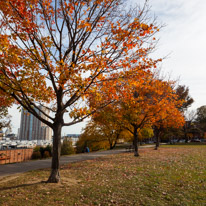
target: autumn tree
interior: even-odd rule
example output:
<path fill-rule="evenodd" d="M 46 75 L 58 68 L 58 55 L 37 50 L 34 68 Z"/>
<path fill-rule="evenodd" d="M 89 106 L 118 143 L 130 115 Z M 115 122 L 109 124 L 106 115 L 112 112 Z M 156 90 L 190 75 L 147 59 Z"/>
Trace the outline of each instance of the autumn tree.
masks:
<path fill-rule="evenodd" d="M 81 138 L 82 145 L 84 145 L 84 147 L 89 146 L 93 151 L 93 148 L 98 149 L 108 149 L 106 148 L 113 149 L 116 145 L 117 143 L 120 138 L 123 139 L 129 135 L 125 135 L 125 128 L 121 118 L 122 115 L 119 110 L 117 106 L 117 103 L 114 104 L 111 104 L 107 106 L 101 110 L 96 112 L 86 126 L 83 131 Z"/>
<path fill-rule="evenodd" d="M 180 102 L 176 101 L 173 99 L 172 99 L 168 101 L 168 103 L 167 108 L 165 113 L 162 117 L 161 114 L 158 119 L 154 122 L 153 127 L 154 131 L 154 135 L 156 143 L 155 146 L 155 150 L 157 150 L 160 145 L 160 139 L 163 134 L 168 131 L 169 128 L 170 132 L 172 128 L 172 130 L 177 129 L 181 129 L 185 122 L 183 113 L 179 111 L 177 107 L 179 106 Z"/>
<path fill-rule="evenodd" d="M 109 142 L 107 138 L 107 135 L 106 137 L 103 131 L 102 133 L 102 128 L 98 125 L 93 122 L 90 121 L 83 130 L 81 135 L 80 135 L 79 139 L 76 144 L 77 152 L 79 153 L 84 152 L 86 147 L 89 147 L 90 151 L 94 151 L 102 149 L 108 149 L 109 147 Z"/>
<path fill-rule="evenodd" d="M 165 111 L 159 114 L 158 119 L 154 122 L 153 127 L 154 131 L 154 135 L 156 142 L 155 149 L 157 150 L 160 144 L 160 138 L 163 133 L 167 130 L 172 128 L 173 129 L 181 129 L 184 124 L 185 123 L 183 110 L 179 109 L 181 108 L 185 108 L 188 104 L 185 103 L 185 99 L 181 98 L 180 97 L 177 93 L 177 90 L 174 89 L 175 85 L 175 82 L 168 81 L 168 82 L 163 85 L 165 86 L 161 88 L 163 91 L 162 96 L 161 94 L 160 98 L 166 98 L 167 102 L 162 111 Z"/>
<path fill-rule="evenodd" d="M 116 104 L 110 104 L 110 105 L 106 107 L 100 111 L 96 112 L 93 117 L 92 120 L 99 128 L 102 133 L 109 143 L 110 149 L 113 149 L 116 145 L 118 140 L 122 137 L 121 133 L 125 130 L 124 125 L 124 124 L 121 119 L 121 111 Z"/>
<path fill-rule="evenodd" d="M 152 126 L 160 127 L 159 123 L 164 122 L 166 118 L 168 118 L 167 123 L 168 124 L 174 120 L 171 119 L 177 118 L 180 122 L 185 121 L 181 114 L 177 108 L 179 106 L 181 106 L 182 101 L 178 100 L 177 96 L 171 86 L 170 82 L 165 81 L 154 78 L 153 74 L 149 74 L 144 77 L 144 83 L 140 84 L 140 82 L 136 82 L 137 85 L 133 84 L 133 90 L 130 90 L 129 97 L 124 99 L 127 100 L 122 103 L 123 113 L 123 118 L 126 123 L 124 124 L 127 125 L 127 129 L 134 135 L 134 146 L 135 150 L 134 155 L 139 157 L 138 148 L 138 137 L 140 132 L 142 128 Z"/>
<path fill-rule="evenodd" d="M 139 133 L 139 137 L 140 145 L 142 145 L 143 140 L 149 139 L 153 137 L 154 135 L 152 127 L 145 127 L 141 129 Z"/>
<path fill-rule="evenodd" d="M 158 123 L 158 127 L 154 125 L 155 134 L 156 140 L 156 145 L 155 149 L 157 149 L 159 145 L 160 136 L 168 136 L 168 138 L 172 143 L 172 138 L 180 138 L 184 132 L 185 139 L 187 143 L 188 139 L 187 135 L 189 131 L 190 123 L 191 118 L 194 118 L 194 114 L 193 112 L 189 112 L 188 109 L 194 101 L 192 97 L 189 94 L 189 88 L 184 85 L 178 85 L 177 87 L 173 86 L 176 95 L 179 102 L 182 102 L 182 104 L 176 105 L 175 108 L 170 110 L 171 112 L 168 112 L 167 117 L 163 119 L 165 120 L 160 119 Z M 178 117 L 180 112 L 184 119 L 184 120 L 175 116 L 174 114 L 178 115 Z M 177 112 L 177 108 L 179 112 Z M 175 113 L 173 111 L 176 111 Z"/>
<path fill-rule="evenodd" d="M 60 182 L 59 167 L 59 162 L 61 150 L 61 131 L 63 126 L 70 126 L 82 121 L 90 115 L 112 102 L 115 97 L 111 90 L 109 95 L 100 103 L 95 107 L 88 108 L 86 103 L 91 93 L 94 93 L 96 88 L 104 83 L 105 91 L 107 87 L 106 82 L 121 78 L 128 76 L 128 71 L 135 73 L 154 66 L 156 62 L 146 56 L 153 47 L 153 39 L 151 38 L 158 29 L 153 22 L 149 22 L 146 4 L 142 9 L 134 6 L 127 11 L 126 1 L 118 0 L 89 0 L 85 1 L 71 0 L 0 0 L 0 24 L 1 28 L 0 41 L 0 89 L 45 124 L 52 128 L 53 132 L 53 152 L 51 169 L 51 173 L 48 182 Z M 45 113 L 39 106 L 40 105 L 50 110 L 50 114 Z M 71 119 L 70 123 L 64 121 L 64 115 L 69 115 Z M 37 114 L 36 109 L 43 113 L 45 118 Z"/>

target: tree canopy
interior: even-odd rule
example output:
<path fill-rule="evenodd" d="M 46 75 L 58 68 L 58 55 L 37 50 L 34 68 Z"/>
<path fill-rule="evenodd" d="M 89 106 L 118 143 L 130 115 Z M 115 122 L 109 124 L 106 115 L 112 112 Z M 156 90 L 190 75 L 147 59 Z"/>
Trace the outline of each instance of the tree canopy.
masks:
<path fill-rule="evenodd" d="M 117 95 L 113 88 L 117 87 L 117 80 L 134 76 L 143 71 L 146 73 L 150 68 L 155 67 L 157 62 L 149 58 L 148 55 L 154 47 L 155 38 L 153 36 L 159 29 L 153 20 L 148 17 L 148 8 L 146 4 L 142 8 L 134 6 L 129 9 L 126 5 L 127 1 L 117 0 L 89 0 L 85 1 L 69 0 L 0 0 L 0 24 L 1 28 L 0 41 L 0 89 L 9 97 L 14 99 L 14 100 L 47 125 L 53 129 L 53 146 L 52 169 L 48 182 L 57 182 L 60 180 L 59 167 L 61 131 L 63 126 L 69 126 L 77 123 L 83 120 L 98 110 L 115 101 Z M 100 86 L 108 95 L 97 104 L 89 107 L 87 102 Z M 45 113 L 43 109 L 40 109 L 39 105 L 45 107 L 50 110 L 50 114 Z M 68 114 L 71 118 L 69 122 L 64 121 L 64 114 Z M 40 116 L 36 111 L 37 108 L 45 117 Z M 140 81 L 144 81 L 143 77 Z"/>

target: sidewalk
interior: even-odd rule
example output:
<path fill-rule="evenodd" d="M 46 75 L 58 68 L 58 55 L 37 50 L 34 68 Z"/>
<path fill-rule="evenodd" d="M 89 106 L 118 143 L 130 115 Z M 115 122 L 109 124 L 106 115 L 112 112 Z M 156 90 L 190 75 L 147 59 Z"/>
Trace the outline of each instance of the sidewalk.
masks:
<path fill-rule="evenodd" d="M 11 175 L 18 174 L 33 170 L 49 168 L 51 167 L 51 158 L 47 159 L 30 161 L 18 163 L 2 165 L 0 165 L 0 178 L 3 177 Z M 88 160 L 97 159 L 95 158 L 102 157 L 108 155 L 124 153 L 126 152 L 126 149 L 114 149 L 116 150 L 97 151 L 99 152 L 84 153 L 67 156 L 62 156 L 60 159 L 60 165 L 81 161 Z M 140 146 L 139 149 L 153 147 L 153 145 L 148 145 L 146 146 Z"/>
<path fill-rule="evenodd" d="M 23 173 L 28 171 L 40 169 L 49 168 L 51 167 L 51 158 L 47 159 L 30 161 L 18 163 L 2 165 L 0 165 L 0 178 L 3 177 L 16 174 Z M 110 150 L 97 152 L 85 153 L 78 154 L 67 156 L 62 156 L 60 159 L 60 165 L 69 163 L 87 160 L 91 160 L 96 158 L 106 156 L 106 155 L 117 154 L 126 152 L 125 148 L 120 150 Z"/>

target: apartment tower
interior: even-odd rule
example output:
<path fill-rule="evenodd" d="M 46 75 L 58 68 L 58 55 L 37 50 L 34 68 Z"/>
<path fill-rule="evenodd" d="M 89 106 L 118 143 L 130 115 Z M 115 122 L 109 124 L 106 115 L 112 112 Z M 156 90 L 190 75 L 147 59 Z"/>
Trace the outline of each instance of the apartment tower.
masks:
<path fill-rule="evenodd" d="M 51 140 L 52 138 L 52 129 L 46 125 L 38 119 L 33 115 L 26 110 L 22 108 L 21 115 L 21 121 L 20 126 L 19 139 L 22 140 Z M 49 110 L 41 106 L 41 107 L 38 109 L 35 109 L 38 114 L 45 119 L 47 119 L 44 114 L 39 111 L 40 110 L 44 111 L 44 113 L 49 114 Z"/>

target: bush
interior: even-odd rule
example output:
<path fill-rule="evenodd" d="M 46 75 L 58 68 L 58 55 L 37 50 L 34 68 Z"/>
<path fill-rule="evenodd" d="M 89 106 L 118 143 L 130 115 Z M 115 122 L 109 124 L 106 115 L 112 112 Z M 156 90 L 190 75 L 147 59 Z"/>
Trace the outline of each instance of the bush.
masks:
<path fill-rule="evenodd" d="M 72 144 L 72 141 L 68 140 L 69 139 L 64 139 L 63 144 L 61 146 L 61 155 L 68 155 L 76 153 L 74 152 L 74 148 Z"/>
<path fill-rule="evenodd" d="M 40 146 L 42 147 L 38 146 L 36 146 L 33 150 L 34 155 L 34 159 L 47 158 L 52 156 L 52 147 L 49 145 L 48 145 L 45 147 Z M 46 151 L 46 155 L 45 153 Z"/>
<path fill-rule="evenodd" d="M 44 158 L 48 158 L 52 156 L 50 154 L 49 151 L 44 151 L 43 159 Z"/>
<path fill-rule="evenodd" d="M 44 148 L 44 152 L 45 152 L 47 151 L 51 157 L 52 155 L 52 146 L 48 145 Z"/>
<path fill-rule="evenodd" d="M 35 152 L 39 152 L 38 151 L 40 152 L 40 146 L 37 146 L 33 148 L 34 153 Z"/>
<path fill-rule="evenodd" d="M 41 156 L 43 159 L 45 148 L 41 146 L 39 152 L 40 150 Z"/>
<path fill-rule="evenodd" d="M 32 155 L 32 159 L 41 159 L 41 155 L 40 151 L 34 151 Z"/>

